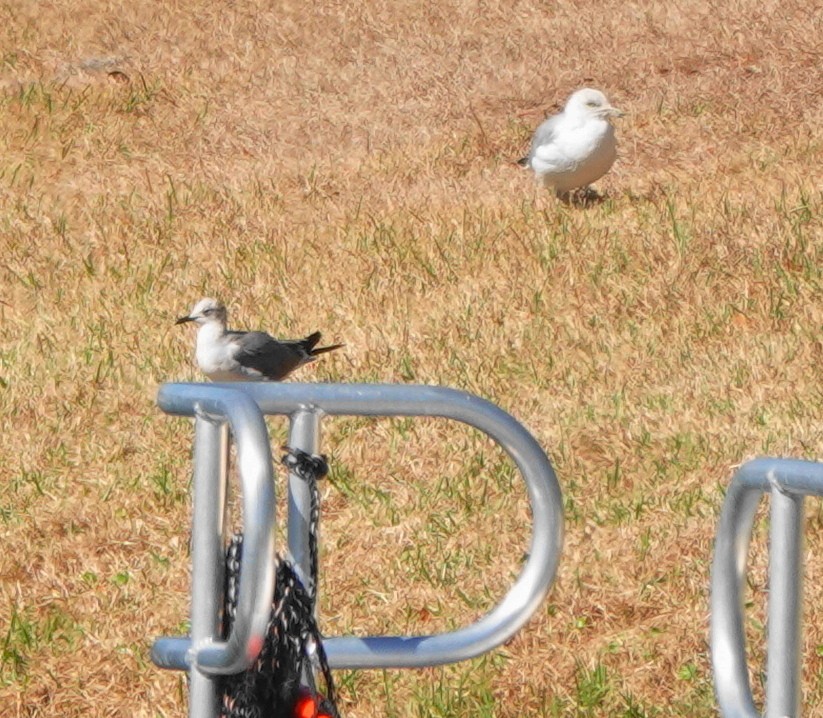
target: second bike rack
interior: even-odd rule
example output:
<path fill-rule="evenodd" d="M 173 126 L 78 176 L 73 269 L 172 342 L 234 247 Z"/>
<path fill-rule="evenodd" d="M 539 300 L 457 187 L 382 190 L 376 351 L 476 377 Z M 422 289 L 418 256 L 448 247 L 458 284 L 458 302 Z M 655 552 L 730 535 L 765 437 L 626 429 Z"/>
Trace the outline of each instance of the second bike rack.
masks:
<path fill-rule="evenodd" d="M 746 655 L 743 593 L 746 583 L 747 556 L 756 509 L 764 494 L 770 494 L 769 576 L 768 599 L 766 689 L 765 715 L 769 718 L 800 717 L 800 660 L 803 557 L 804 497 L 810 495 L 823 496 L 823 463 L 789 459 L 761 458 L 746 462 L 735 474 L 726 495 L 716 537 L 711 586 L 711 649 L 716 695 L 724 718 L 759 718 L 761 714 L 755 705 L 750 686 Z"/>

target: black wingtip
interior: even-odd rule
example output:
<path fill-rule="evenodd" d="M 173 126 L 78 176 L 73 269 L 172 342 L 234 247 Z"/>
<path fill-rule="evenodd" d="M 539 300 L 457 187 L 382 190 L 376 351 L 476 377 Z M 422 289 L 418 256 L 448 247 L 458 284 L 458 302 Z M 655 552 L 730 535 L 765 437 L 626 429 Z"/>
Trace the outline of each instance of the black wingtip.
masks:
<path fill-rule="evenodd" d="M 302 344 L 307 353 L 311 356 L 315 356 L 335 350 L 344 346 L 342 343 L 321 347 L 316 346 L 321 338 L 321 332 L 314 332 L 303 339 Z"/>
<path fill-rule="evenodd" d="M 529 158 L 530 157 L 526 156 L 521 158 L 516 161 L 516 164 L 522 167 L 528 167 L 529 165 Z"/>
<path fill-rule="evenodd" d="M 311 356 L 315 356 L 335 350 L 345 346 L 342 342 L 338 344 L 336 344 L 323 347 L 314 348 L 310 350 Z"/>
<path fill-rule="evenodd" d="M 302 341 L 302 343 L 306 350 L 311 353 L 313 348 L 317 345 L 320 340 L 322 335 L 321 332 L 317 331 L 305 337 Z"/>

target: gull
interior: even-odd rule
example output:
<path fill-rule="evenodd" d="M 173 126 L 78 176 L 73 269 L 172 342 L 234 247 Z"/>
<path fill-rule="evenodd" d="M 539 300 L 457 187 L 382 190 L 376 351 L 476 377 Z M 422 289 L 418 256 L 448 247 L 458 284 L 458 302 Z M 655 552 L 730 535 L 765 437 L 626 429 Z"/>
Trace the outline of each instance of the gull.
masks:
<path fill-rule="evenodd" d="M 227 329 L 227 312 L 223 303 L 211 298 L 203 298 L 194 306 L 189 315 L 178 318 L 176 324 L 195 322 L 199 325 L 196 343 L 196 360 L 201 371 L 214 381 L 222 382 L 237 381 L 279 381 L 304 364 L 314 361 L 318 355 L 340 348 L 342 343 L 317 348 L 322 333 L 316 332 L 300 340 L 278 340 L 262 331 L 235 331 Z"/>
<path fill-rule="evenodd" d="M 522 166 L 532 168 L 538 180 L 548 187 L 553 187 L 558 198 L 567 199 L 570 191 L 593 183 L 608 172 L 616 158 L 616 141 L 613 127 L 609 121 L 609 117 L 621 117 L 624 113 L 612 106 L 601 91 L 585 87 L 573 93 L 569 98 L 562 112 L 547 119 L 538 127 L 532 140 L 529 154 L 517 162 Z"/>

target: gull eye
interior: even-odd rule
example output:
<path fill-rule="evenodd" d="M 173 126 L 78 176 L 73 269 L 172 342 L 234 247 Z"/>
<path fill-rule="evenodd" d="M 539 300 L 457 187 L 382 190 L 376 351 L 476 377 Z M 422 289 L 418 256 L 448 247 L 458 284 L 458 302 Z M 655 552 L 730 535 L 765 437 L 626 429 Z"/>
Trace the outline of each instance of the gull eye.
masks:
<path fill-rule="evenodd" d="M 591 107 L 597 107 L 598 105 L 597 101 L 591 100 L 587 102 L 586 101 L 586 106 Z"/>

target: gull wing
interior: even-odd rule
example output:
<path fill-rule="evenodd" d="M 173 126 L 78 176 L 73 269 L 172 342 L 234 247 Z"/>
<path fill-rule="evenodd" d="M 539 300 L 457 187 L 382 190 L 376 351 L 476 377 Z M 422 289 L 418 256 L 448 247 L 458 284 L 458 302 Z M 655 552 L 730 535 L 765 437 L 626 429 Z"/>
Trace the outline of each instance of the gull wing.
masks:
<path fill-rule="evenodd" d="M 301 365 L 312 360 L 301 340 L 289 341 L 279 341 L 264 332 L 228 332 L 235 349 L 234 358 L 250 378 L 261 376 L 274 381 L 281 380 Z"/>
<path fill-rule="evenodd" d="M 555 140 L 557 130 L 562 116 L 559 114 L 550 117 L 540 124 L 534 133 L 528 157 L 529 162 L 534 157 L 538 148 L 542 146 L 549 145 Z"/>

